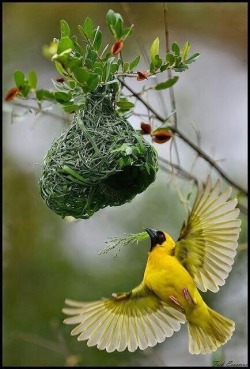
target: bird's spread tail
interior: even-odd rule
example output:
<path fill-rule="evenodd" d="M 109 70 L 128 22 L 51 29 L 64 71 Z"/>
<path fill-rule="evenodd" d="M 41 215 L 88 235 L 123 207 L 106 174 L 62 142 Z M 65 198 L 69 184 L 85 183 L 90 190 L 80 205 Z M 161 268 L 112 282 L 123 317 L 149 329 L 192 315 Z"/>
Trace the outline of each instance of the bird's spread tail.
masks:
<path fill-rule="evenodd" d="M 189 342 L 189 352 L 192 354 L 208 354 L 217 350 L 217 348 L 226 343 L 230 339 L 235 328 L 235 325 L 233 321 L 225 317 L 208 307 L 209 314 L 207 324 L 203 325 L 202 327 L 191 322 L 188 322 Z"/>

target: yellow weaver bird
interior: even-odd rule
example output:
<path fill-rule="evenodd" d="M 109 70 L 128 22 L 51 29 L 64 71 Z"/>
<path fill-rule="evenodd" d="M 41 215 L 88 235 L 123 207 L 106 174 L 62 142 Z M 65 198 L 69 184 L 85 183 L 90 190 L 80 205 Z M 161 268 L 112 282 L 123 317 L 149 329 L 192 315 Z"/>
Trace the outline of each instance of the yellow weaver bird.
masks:
<path fill-rule="evenodd" d="M 226 343 L 231 337 L 235 327 L 234 322 L 208 307 L 197 290 L 218 292 L 219 286 L 223 286 L 233 264 L 240 230 L 239 209 L 235 208 L 237 204 L 237 199 L 228 200 L 232 190 L 230 186 L 221 193 L 221 180 L 217 181 L 213 188 L 209 176 L 204 190 L 198 189 L 195 201 L 186 224 L 184 222 L 179 239 L 175 243 L 168 233 L 148 228 L 145 229 L 151 240 L 151 246 L 142 282 L 130 292 L 112 294 L 112 298 L 91 302 L 78 302 L 69 300 L 65 302 L 69 307 L 63 309 L 64 313 L 71 316 L 63 321 L 67 324 L 79 324 L 72 330 L 71 335 L 79 335 L 78 341 L 87 340 L 87 346 L 96 346 L 100 351 L 104 349 L 108 352 L 128 350 L 132 352 L 139 348 L 143 350 L 162 342 L 180 328 L 182 323 L 187 322 L 189 337 L 189 353 L 194 354 L 207 354 L 217 350 L 217 348 Z"/>

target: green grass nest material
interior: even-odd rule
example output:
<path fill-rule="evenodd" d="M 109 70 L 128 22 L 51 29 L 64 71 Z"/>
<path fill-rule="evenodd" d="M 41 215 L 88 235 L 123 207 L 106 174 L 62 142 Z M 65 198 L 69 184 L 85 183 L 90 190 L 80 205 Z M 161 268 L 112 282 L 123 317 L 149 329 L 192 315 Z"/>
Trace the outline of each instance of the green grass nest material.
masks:
<path fill-rule="evenodd" d="M 138 194 L 145 190 L 155 179 L 155 175 L 158 169 L 157 156 L 156 150 L 147 142 L 143 138 L 139 132 L 135 131 L 128 121 L 115 111 L 110 96 L 99 94 L 92 94 L 87 100 L 85 108 L 75 114 L 72 122 L 69 127 L 52 145 L 44 159 L 44 164 L 39 182 L 41 195 L 48 207 L 63 218 L 67 216 L 85 219 L 89 218 L 98 210 L 107 206 L 118 206 L 130 201 Z"/>

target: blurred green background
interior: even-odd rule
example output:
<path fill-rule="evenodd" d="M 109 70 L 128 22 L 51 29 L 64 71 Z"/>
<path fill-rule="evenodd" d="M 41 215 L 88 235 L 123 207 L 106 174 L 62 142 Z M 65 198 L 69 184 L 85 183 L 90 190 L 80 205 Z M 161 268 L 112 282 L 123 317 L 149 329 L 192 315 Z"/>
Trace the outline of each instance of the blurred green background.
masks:
<path fill-rule="evenodd" d="M 145 226 L 168 231 L 176 240 L 186 213 L 179 199 L 176 186 L 164 170 L 160 171 L 154 184 L 130 203 L 117 208 L 106 208 L 94 214 L 92 218 L 72 223 L 65 222 L 46 207 L 39 195 L 38 182 L 42 160 L 53 140 L 66 126 L 63 114 L 56 109 L 52 111 L 62 115 L 59 119 L 45 113 L 36 116 L 17 107 L 4 105 L 3 118 L 3 366 L 210 366 L 214 359 L 247 364 L 247 341 L 246 228 L 246 216 L 241 214 L 242 226 L 239 249 L 232 272 L 218 294 L 208 293 L 204 294 L 205 301 L 213 307 L 236 322 L 236 331 L 227 345 L 214 356 L 193 356 L 188 353 L 188 339 L 186 327 L 163 343 L 142 352 L 109 354 L 86 346 L 85 342 L 78 343 L 70 334 L 71 327 L 62 325 L 64 317 L 61 311 L 65 298 L 80 300 L 94 300 L 104 296 L 110 296 L 112 292 L 129 290 L 142 280 L 149 243 L 123 249 L 114 260 L 112 254 L 98 255 L 108 237 L 131 232 L 140 232 Z M 168 3 L 170 42 L 176 41 L 183 45 L 187 39 L 191 42 L 192 52 L 201 52 L 201 58 L 181 75 L 179 83 L 175 87 L 179 127 L 191 138 L 196 139 L 194 127 L 200 131 L 202 148 L 216 159 L 229 176 L 242 186 L 247 187 L 247 12 L 247 5 L 243 3 Z M 126 46 L 125 55 L 132 56 L 148 49 L 158 35 L 164 52 L 164 23 L 162 3 L 3 3 L 3 95 L 13 84 L 13 73 L 17 68 L 27 72 L 35 68 L 39 78 L 39 87 L 52 87 L 51 78 L 58 77 L 53 64 L 42 56 L 41 47 L 59 35 L 59 21 L 64 18 L 70 25 L 73 33 L 78 35 L 77 26 L 88 16 L 103 30 L 107 44 L 113 41 L 106 28 L 105 21 L 106 12 L 110 9 L 121 13 L 127 26 L 134 24 L 134 34 Z M 178 141 L 181 164 L 189 172 L 195 157 L 194 153 Z M 193 173 L 203 180 L 210 169 L 200 158 L 196 163 Z M 162 114 L 169 109 L 169 97 L 166 93 L 163 107 L 153 94 L 150 102 Z M 162 157 L 169 158 L 169 143 L 156 147 Z M 178 184 L 184 193 L 188 194 L 189 184 L 180 180 Z M 131 122 L 138 128 L 140 121 L 132 117 Z M 146 64 L 142 62 L 140 70 L 145 70 Z"/>

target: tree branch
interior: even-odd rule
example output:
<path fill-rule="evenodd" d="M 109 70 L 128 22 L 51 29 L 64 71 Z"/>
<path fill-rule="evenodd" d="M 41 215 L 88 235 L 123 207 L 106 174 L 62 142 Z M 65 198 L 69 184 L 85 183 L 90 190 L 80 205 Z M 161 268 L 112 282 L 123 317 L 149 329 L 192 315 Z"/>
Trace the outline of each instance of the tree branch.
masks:
<path fill-rule="evenodd" d="M 175 168 L 182 177 L 189 180 L 193 180 L 196 185 L 198 184 L 199 180 L 192 174 L 188 172 L 179 165 L 169 161 L 166 159 L 159 157 L 158 159 L 159 163 L 160 163 L 160 167 L 170 173 L 170 174 L 173 173 L 172 168 L 174 168 Z M 32 113 L 31 108 L 36 115 L 39 112 L 57 118 L 57 119 L 61 119 L 67 122 L 67 123 L 71 123 L 70 122 L 65 115 L 65 117 L 50 111 L 46 111 L 42 110 L 43 111 L 38 111 L 38 107 L 32 107 L 27 104 L 21 102 L 15 101 L 13 105 L 14 106 L 18 106 L 24 108 L 30 109 Z M 247 209 L 243 205 L 239 203 L 238 206 L 242 213 L 247 214 Z M 164 167 L 161 163 L 165 165 L 170 165 L 171 169 Z M 149 110 L 152 112 L 151 108 L 149 106 Z M 133 95 L 135 94 L 134 92 Z"/>
<path fill-rule="evenodd" d="M 170 51 L 169 42 L 168 22 L 167 13 L 167 5 L 164 1 L 163 5 L 164 9 L 164 14 L 165 32 L 166 51 L 167 53 Z M 169 89 L 170 98 L 171 104 L 171 110 L 174 111 L 173 118 L 174 126 L 177 127 L 177 120 L 176 103 L 175 99 L 173 86 L 172 85 Z M 171 69 L 167 69 L 168 77 L 170 80 L 173 76 L 172 75 L 172 71 Z"/>
<path fill-rule="evenodd" d="M 164 1 L 163 6 L 164 22 L 165 34 L 166 52 L 167 54 L 170 50 L 169 39 L 168 22 L 167 11 L 168 13 L 167 5 Z M 177 126 L 177 116 L 176 103 L 175 99 L 173 86 L 172 85 L 169 89 L 170 100 L 171 106 L 171 111 L 174 111 L 173 116 L 173 123 L 176 128 Z M 175 149 L 178 165 L 180 165 L 180 159 L 178 150 L 175 138 L 173 136 L 173 140 L 172 140 L 170 145 L 172 145 L 173 144 Z M 168 78 L 171 79 L 173 77 L 171 69 L 167 69 Z M 171 152 L 171 147 L 173 146 L 170 146 L 170 154 Z"/>
<path fill-rule="evenodd" d="M 205 182 L 201 182 L 198 178 L 189 172 L 188 172 L 177 164 L 175 164 L 167 160 L 160 157 L 159 156 L 158 160 L 160 164 L 161 169 L 163 169 L 170 173 L 171 175 L 172 171 L 172 170 L 165 167 L 166 164 L 172 168 L 175 168 L 178 172 L 179 175 L 183 178 L 189 180 L 193 180 L 196 186 L 199 184 L 197 183 L 202 183 L 205 187 Z M 241 212 L 247 215 L 247 209 L 244 205 L 239 202 L 238 201 L 238 205 L 237 205 Z M 161 165 L 161 163 L 163 164 L 165 165 Z"/>
<path fill-rule="evenodd" d="M 177 127 L 173 126 L 171 129 L 173 132 L 177 134 L 180 139 L 181 139 L 190 147 L 202 158 L 212 166 L 221 176 L 223 178 L 231 185 L 239 191 L 245 195 L 248 196 L 248 194 L 247 190 L 242 187 L 231 179 L 228 176 L 213 159 L 181 132 Z M 124 81 L 118 78 L 121 84 L 133 94 L 149 111 L 151 111 L 160 122 L 163 123 L 165 122 L 165 119 L 157 113 L 155 109 L 151 106 L 137 93 Z"/>

